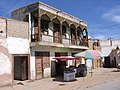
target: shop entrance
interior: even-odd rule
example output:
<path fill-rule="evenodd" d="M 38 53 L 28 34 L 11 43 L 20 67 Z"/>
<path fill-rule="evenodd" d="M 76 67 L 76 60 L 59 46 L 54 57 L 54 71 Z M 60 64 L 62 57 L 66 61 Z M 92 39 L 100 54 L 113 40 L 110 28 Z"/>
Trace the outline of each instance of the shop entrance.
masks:
<path fill-rule="evenodd" d="M 63 75 L 63 72 L 68 63 L 68 61 L 64 61 L 58 60 L 59 61 L 55 62 L 56 72 L 56 76 L 60 76 Z M 68 56 L 68 53 L 66 52 L 56 52 L 55 55 L 55 57 L 60 57 L 63 56 L 61 57 Z"/>
<path fill-rule="evenodd" d="M 28 56 L 14 56 L 14 80 L 28 80 Z"/>

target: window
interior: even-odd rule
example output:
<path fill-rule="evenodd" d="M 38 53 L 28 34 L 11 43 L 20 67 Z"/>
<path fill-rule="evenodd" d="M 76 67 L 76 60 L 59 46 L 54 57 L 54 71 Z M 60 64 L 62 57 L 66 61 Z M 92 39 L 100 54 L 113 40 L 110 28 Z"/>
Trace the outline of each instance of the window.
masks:
<path fill-rule="evenodd" d="M 63 38 L 66 38 L 66 26 L 62 25 L 62 32 Z"/>
<path fill-rule="evenodd" d="M 60 25 L 55 23 L 54 24 L 54 32 L 58 32 L 56 31 L 60 32 Z"/>
<path fill-rule="evenodd" d="M 41 32 L 46 35 L 48 35 L 48 33 L 49 21 L 42 19 L 41 20 Z"/>

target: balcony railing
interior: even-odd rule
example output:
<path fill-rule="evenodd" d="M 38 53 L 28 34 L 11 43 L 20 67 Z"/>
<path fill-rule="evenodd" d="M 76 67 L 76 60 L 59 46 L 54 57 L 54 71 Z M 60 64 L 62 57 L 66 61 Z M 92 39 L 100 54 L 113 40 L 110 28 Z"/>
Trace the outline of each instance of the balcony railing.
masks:
<path fill-rule="evenodd" d="M 31 42 L 38 42 L 39 38 L 39 34 L 32 34 L 31 37 Z"/>
<path fill-rule="evenodd" d="M 42 41 L 44 42 L 48 42 L 53 43 L 53 36 L 47 35 L 42 35 Z"/>
<path fill-rule="evenodd" d="M 53 42 L 56 43 L 61 43 L 61 37 L 59 37 L 53 36 Z"/>
<path fill-rule="evenodd" d="M 71 44 L 70 39 L 66 38 L 63 38 L 63 44 L 71 45 L 69 44 Z"/>
<path fill-rule="evenodd" d="M 78 45 L 81 46 L 88 46 L 88 44 L 87 40 L 81 39 L 83 40 L 78 40 Z"/>
<path fill-rule="evenodd" d="M 88 44 L 87 40 L 78 40 L 78 43 L 76 43 L 76 40 L 69 39 L 67 38 L 63 38 L 62 40 L 62 44 L 71 45 L 84 46 L 88 46 Z M 61 43 L 61 38 L 63 37 L 57 37 L 49 35 L 41 35 L 41 41 L 51 43 Z M 31 42 L 38 42 L 39 40 L 39 34 L 32 34 L 31 37 Z"/>

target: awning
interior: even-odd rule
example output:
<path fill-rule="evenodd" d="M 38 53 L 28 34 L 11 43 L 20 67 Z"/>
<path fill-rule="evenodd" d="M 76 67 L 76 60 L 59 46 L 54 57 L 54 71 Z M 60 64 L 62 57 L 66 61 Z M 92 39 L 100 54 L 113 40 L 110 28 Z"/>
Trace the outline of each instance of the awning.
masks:
<path fill-rule="evenodd" d="M 96 50 L 86 50 L 86 51 L 75 54 L 75 57 L 83 57 L 87 59 L 91 59 L 94 60 L 99 59 L 102 55 L 102 53 L 100 51 Z"/>
<path fill-rule="evenodd" d="M 75 60 L 80 58 L 77 57 L 56 57 L 54 58 L 53 59 L 64 61 L 69 60 Z"/>

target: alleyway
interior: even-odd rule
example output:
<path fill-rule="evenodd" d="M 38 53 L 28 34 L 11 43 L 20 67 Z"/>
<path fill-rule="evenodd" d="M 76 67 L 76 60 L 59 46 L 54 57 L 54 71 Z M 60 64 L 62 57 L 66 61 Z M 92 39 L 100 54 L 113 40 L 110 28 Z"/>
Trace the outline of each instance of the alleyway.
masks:
<path fill-rule="evenodd" d="M 105 83 L 109 81 L 113 81 L 117 79 L 117 80 L 120 79 L 120 72 L 117 72 L 115 68 L 109 68 L 111 69 L 103 68 L 98 68 L 100 69 L 95 69 L 94 68 L 93 73 L 92 77 L 90 73 L 88 73 L 87 77 L 78 77 L 75 81 L 69 82 L 58 81 L 53 78 L 47 78 L 40 80 L 32 81 L 34 82 L 29 81 L 21 83 L 11 86 L 1 87 L 0 90 L 83 90 L 87 89 L 96 85 L 101 85 L 99 84 Z"/>

